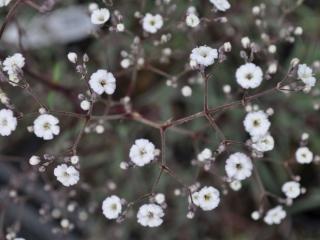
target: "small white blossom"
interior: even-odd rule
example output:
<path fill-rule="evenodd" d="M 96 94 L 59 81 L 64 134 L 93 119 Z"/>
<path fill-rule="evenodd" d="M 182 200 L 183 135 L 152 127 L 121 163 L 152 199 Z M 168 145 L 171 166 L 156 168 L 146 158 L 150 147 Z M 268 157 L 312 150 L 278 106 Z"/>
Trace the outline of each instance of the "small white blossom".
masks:
<path fill-rule="evenodd" d="M 55 116 L 48 114 L 43 114 L 39 116 L 34 120 L 34 124 L 33 126 L 34 132 L 37 137 L 42 138 L 45 140 L 50 140 L 54 138 L 54 135 L 58 135 L 60 133 L 59 120 Z"/>
<path fill-rule="evenodd" d="M 295 181 L 289 181 L 285 183 L 284 183 L 282 187 L 282 191 L 286 196 L 288 198 L 292 199 L 296 198 L 301 194 L 301 190 L 300 183 L 299 183 Z"/>
<path fill-rule="evenodd" d="M 88 8 L 89 12 L 91 13 L 95 10 L 99 9 L 99 7 L 97 3 L 89 3 Z"/>
<path fill-rule="evenodd" d="M 260 67 L 252 63 L 246 63 L 238 68 L 236 72 L 236 80 L 237 82 L 242 88 L 247 89 L 251 88 L 252 89 L 256 88 L 260 86 L 263 79 L 263 73 Z"/>
<path fill-rule="evenodd" d="M 12 0 L 0 0 L 0 7 L 3 7 L 8 5 L 11 1 Z"/>
<path fill-rule="evenodd" d="M 199 206 L 202 210 L 206 211 L 210 211 L 214 209 L 219 205 L 220 201 L 220 195 L 219 191 L 215 188 L 210 186 L 204 186 L 199 192 L 198 198 L 199 202 Z"/>
<path fill-rule="evenodd" d="M 223 50 L 226 52 L 230 52 L 232 50 L 232 46 L 230 42 L 225 42 L 223 45 Z"/>
<path fill-rule="evenodd" d="M 33 166 L 38 165 L 39 164 L 41 160 L 39 156 L 34 156 L 36 155 L 32 156 L 29 160 L 29 164 Z"/>
<path fill-rule="evenodd" d="M 240 181 L 245 179 L 251 176 L 252 174 L 253 167 L 251 159 L 246 155 L 242 153 L 238 152 L 237 153 L 231 154 L 227 160 L 226 161 L 225 169 L 228 177 L 233 180 L 237 180 Z"/>
<path fill-rule="evenodd" d="M 240 190 L 242 186 L 241 181 L 236 180 L 231 182 L 230 183 L 229 185 L 231 189 L 235 191 L 239 191 Z"/>
<path fill-rule="evenodd" d="M 241 43 L 244 48 L 248 48 L 250 46 L 251 42 L 249 38 L 250 37 L 245 36 L 247 37 L 243 37 L 241 40 Z"/>
<path fill-rule="evenodd" d="M 103 201 L 102 205 L 102 209 L 104 216 L 108 219 L 117 219 L 121 213 L 122 209 L 121 199 L 117 196 L 113 195 L 109 197 L 108 197 Z"/>
<path fill-rule="evenodd" d="M 274 139 L 271 135 L 267 134 L 267 135 L 260 137 L 252 137 L 253 142 L 252 147 L 256 150 L 260 152 L 265 152 L 273 150 L 274 146 Z"/>
<path fill-rule="evenodd" d="M 249 112 L 246 116 L 243 122 L 245 129 L 251 136 L 260 137 L 258 136 L 263 136 L 267 133 L 269 129 L 271 124 L 269 120 L 268 121 L 268 116 L 262 111 L 257 111 L 253 112 Z"/>
<path fill-rule="evenodd" d="M 17 119 L 14 115 L 13 111 L 9 109 L 1 109 L 0 112 L 0 135 L 3 136 L 8 136 L 16 129 L 17 125 Z"/>
<path fill-rule="evenodd" d="M 200 22 L 200 21 L 199 17 L 195 14 L 188 14 L 186 18 L 186 22 L 187 26 L 191 27 L 193 28 L 198 26 Z"/>
<path fill-rule="evenodd" d="M 298 78 L 304 82 L 306 86 L 310 88 L 315 86 L 316 82 L 316 78 L 313 75 L 313 70 L 305 64 L 299 64 L 297 74 L 298 74 Z"/>
<path fill-rule="evenodd" d="M 76 53 L 72 52 L 69 52 L 67 55 L 68 60 L 72 63 L 76 63 L 77 62 L 77 58 L 78 58 Z"/>
<path fill-rule="evenodd" d="M 58 165 L 54 170 L 54 174 L 57 178 L 57 180 L 67 187 L 74 185 L 79 181 L 79 171 L 77 170 L 72 166 L 68 166 L 65 164 L 60 164 L 62 165 Z"/>
<path fill-rule="evenodd" d="M 269 210 L 268 211 L 265 216 L 263 221 L 269 225 L 278 224 L 280 224 L 282 220 L 286 217 L 286 212 L 284 211 L 282 206 L 277 206 Z"/>
<path fill-rule="evenodd" d="M 209 160 L 211 157 L 212 159 L 212 151 L 210 149 L 206 148 L 204 150 L 200 152 L 197 156 L 198 161 L 203 162 Z"/>
<path fill-rule="evenodd" d="M 312 162 L 313 160 L 313 154 L 309 149 L 308 147 L 300 147 L 300 149 L 299 147 L 295 153 L 295 156 L 298 163 L 303 164 L 308 164 Z"/>
<path fill-rule="evenodd" d="M 295 28 L 294 33 L 295 35 L 299 36 L 303 34 L 303 28 L 299 26 Z"/>
<path fill-rule="evenodd" d="M 192 88 L 191 87 L 186 85 L 187 86 L 183 86 L 181 90 L 182 95 L 185 97 L 190 97 L 192 94 Z"/>
<path fill-rule="evenodd" d="M 83 100 L 82 102 L 81 100 L 80 106 L 82 110 L 87 111 L 89 110 L 91 105 L 89 101 L 87 100 Z"/>
<path fill-rule="evenodd" d="M 220 11 L 224 11 L 228 10 L 231 6 L 229 2 L 227 1 L 229 0 L 210 0 L 211 3 Z"/>
<path fill-rule="evenodd" d="M 79 161 L 79 156 L 75 155 L 74 155 L 70 157 L 70 162 L 73 164 L 77 164 Z"/>
<path fill-rule="evenodd" d="M 162 16 L 158 14 L 154 15 L 147 13 L 143 19 L 142 22 L 143 28 L 146 32 L 154 34 L 155 33 L 162 28 L 163 24 L 163 20 Z"/>
<path fill-rule="evenodd" d="M 17 71 L 18 72 L 24 67 L 25 63 L 25 59 L 22 54 L 19 53 L 15 53 L 15 54 L 6 58 L 3 62 L 3 70 L 7 72 L 8 75 L 13 77 L 17 75 Z"/>
<path fill-rule="evenodd" d="M 199 207 L 199 193 L 197 190 L 195 193 L 194 191 L 191 195 L 191 198 L 190 195 L 188 199 L 189 203 L 193 203 L 195 206 Z M 192 197 L 192 202 L 191 200 Z"/>
<path fill-rule="evenodd" d="M 125 69 L 126 69 L 131 66 L 131 60 L 128 58 L 124 58 L 120 63 L 121 67 Z"/>
<path fill-rule="evenodd" d="M 163 221 L 164 212 L 162 208 L 159 205 L 155 204 L 143 204 L 139 209 L 137 214 L 138 224 L 139 222 L 142 226 L 149 227 L 157 227 L 161 225 Z"/>
<path fill-rule="evenodd" d="M 102 9 L 97 9 L 92 12 L 91 17 L 91 22 L 94 24 L 99 25 L 103 24 L 109 20 L 110 16 L 110 12 L 109 10 L 105 8 L 100 8 Z"/>
<path fill-rule="evenodd" d="M 113 74 L 105 70 L 100 69 L 91 75 L 89 82 L 89 84 L 93 91 L 100 95 L 101 95 L 104 93 L 110 95 L 114 93 L 116 88 L 116 80 Z"/>
<path fill-rule="evenodd" d="M 125 29 L 125 27 L 123 23 L 118 23 L 116 26 L 118 32 L 123 32 Z"/>
<path fill-rule="evenodd" d="M 190 56 L 190 60 L 201 66 L 205 66 L 206 67 L 211 65 L 214 64 L 216 58 L 217 60 L 218 56 L 218 52 L 217 49 L 214 49 L 210 47 L 206 46 L 199 46 L 201 47 L 194 48 L 191 53 Z"/>
<path fill-rule="evenodd" d="M 97 125 L 95 129 L 96 133 L 101 134 L 105 131 L 105 129 L 103 125 Z"/>
<path fill-rule="evenodd" d="M 251 214 L 251 218 L 254 220 L 259 220 L 261 216 L 260 215 L 259 211 L 253 211 Z"/>
<path fill-rule="evenodd" d="M 155 157 L 155 147 L 153 143 L 146 139 L 137 139 L 136 141 L 135 139 L 135 144 L 133 145 L 132 146 L 129 153 L 129 156 L 132 162 L 136 165 L 141 167 L 151 162 Z"/>
<path fill-rule="evenodd" d="M 155 196 L 155 200 L 157 204 L 161 204 L 165 203 L 165 195 L 162 193 L 157 193 Z"/>

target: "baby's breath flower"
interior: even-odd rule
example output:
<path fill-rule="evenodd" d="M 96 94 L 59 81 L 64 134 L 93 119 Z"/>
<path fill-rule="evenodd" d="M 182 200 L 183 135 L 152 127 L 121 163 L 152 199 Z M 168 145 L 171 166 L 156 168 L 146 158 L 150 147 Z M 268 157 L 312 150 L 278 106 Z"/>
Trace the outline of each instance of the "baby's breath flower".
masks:
<path fill-rule="evenodd" d="M 45 140 L 50 140 L 54 138 L 54 135 L 58 135 L 60 133 L 59 120 L 55 116 L 48 114 L 41 114 L 41 115 L 37 117 L 34 121 L 33 129 L 36 136 Z"/>
<path fill-rule="evenodd" d="M 135 144 L 133 145 L 132 146 L 129 153 L 129 156 L 132 162 L 136 165 L 141 167 L 151 162 L 155 157 L 155 147 L 153 143 L 146 139 L 137 139 L 136 141 L 135 139 Z"/>
<path fill-rule="evenodd" d="M 89 110 L 91 105 L 89 101 L 87 100 L 83 100 L 82 102 L 81 100 L 80 106 L 82 110 L 87 111 Z"/>
<path fill-rule="evenodd" d="M 188 14 L 186 18 L 186 22 L 187 26 L 191 27 L 193 28 L 198 26 L 200 22 L 200 21 L 199 17 L 195 14 Z"/>
<path fill-rule="evenodd" d="M 295 181 L 289 181 L 285 183 L 284 183 L 282 187 L 282 191 L 286 196 L 288 198 L 292 199 L 296 198 L 301 194 L 301 190 L 300 183 L 299 183 Z"/>
<path fill-rule="evenodd" d="M 263 79 L 263 73 L 260 67 L 252 63 L 246 63 L 238 68 L 236 72 L 236 78 L 237 82 L 242 88 L 247 89 L 252 88 L 252 89 L 256 88 L 260 86 Z"/>
<path fill-rule="evenodd" d="M 69 52 L 67 55 L 68 60 L 72 63 L 76 63 L 77 62 L 77 58 L 78 58 L 76 53 L 72 52 Z"/>
<path fill-rule="evenodd" d="M 9 109 L 1 109 L 0 112 L 0 135 L 3 136 L 8 136 L 16 129 L 17 125 L 17 118 L 15 117 L 13 112 Z"/>
<path fill-rule="evenodd" d="M 314 87 L 316 83 L 316 79 L 313 75 L 313 70 L 305 64 L 299 64 L 298 69 L 298 73 L 297 71 L 298 77 L 299 79 L 303 81 L 304 84 L 308 87 Z"/>
<path fill-rule="evenodd" d="M 68 166 L 65 164 L 60 164 L 62 165 L 58 165 L 54 170 L 54 174 L 57 178 L 57 180 L 67 187 L 74 185 L 79 181 L 79 172 L 72 166 Z"/>
<path fill-rule="evenodd" d="M 113 195 L 109 197 L 108 197 L 103 201 L 102 205 L 102 209 L 104 216 L 108 219 L 117 219 L 121 213 L 122 209 L 121 199 L 117 196 Z"/>
<path fill-rule="evenodd" d="M 231 154 L 227 160 L 226 161 L 225 169 L 227 174 L 230 179 L 235 180 L 241 181 L 251 176 L 252 174 L 253 166 L 250 158 L 246 155 L 242 153 L 238 152 L 237 153 Z"/>
<path fill-rule="evenodd" d="M 284 211 L 282 206 L 277 206 L 269 210 L 266 214 L 264 218 L 264 222 L 268 224 L 268 225 L 279 224 L 280 224 L 282 220 L 286 217 L 286 212 Z"/>
<path fill-rule="evenodd" d="M 11 1 L 12 0 L 0 0 L 0 7 L 3 7 L 8 5 Z"/>
<path fill-rule="evenodd" d="M 192 88 L 189 86 L 183 86 L 181 90 L 182 95 L 185 97 L 190 97 L 192 94 Z"/>
<path fill-rule="evenodd" d="M 115 92 L 116 86 L 116 80 L 113 74 L 105 70 L 100 69 L 91 75 L 89 82 L 89 84 L 92 90 L 98 94 L 101 95 L 104 93 L 111 95 Z"/>
<path fill-rule="evenodd" d="M 252 145 L 253 148 L 258 151 L 263 152 L 271 151 L 274 147 L 274 138 L 270 135 L 268 134 L 264 136 L 252 137 L 253 144 Z"/>
<path fill-rule="evenodd" d="M 301 164 L 308 164 L 312 162 L 313 160 L 313 154 L 309 149 L 308 147 L 301 147 L 297 149 L 295 153 L 296 161 Z"/>
<path fill-rule="evenodd" d="M 217 49 L 214 49 L 210 47 L 206 46 L 199 46 L 201 47 L 194 48 L 191 53 L 190 56 L 190 60 L 194 61 L 197 64 L 201 66 L 207 67 L 213 64 L 214 64 L 216 58 L 217 60 L 218 56 L 218 52 Z"/>
<path fill-rule="evenodd" d="M 211 159 L 212 157 L 212 151 L 210 149 L 206 148 L 204 149 L 202 149 L 204 150 L 200 152 L 197 156 L 198 161 L 203 162 Z"/>
<path fill-rule="evenodd" d="M 110 17 L 110 12 L 109 10 L 105 8 L 103 8 L 94 10 L 93 11 L 91 15 L 91 22 L 96 25 L 101 25 L 108 21 Z"/>
<path fill-rule="evenodd" d="M 219 205 L 220 201 L 220 195 L 219 191 L 215 188 L 210 186 L 204 186 L 198 193 L 198 200 L 199 206 L 202 210 L 206 211 L 210 211 L 214 209 Z"/>
<path fill-rule="evenodd" d="M 161 225 L 163 221 L 164 213 L 163 209 L 158 205 L 156 204 L 143 204 L 139 209 L 137 214 L 138 224 L 139 222 L 142 226 L 149 227 L 157 227 Z"/>
<path fill-rule="evenodd" d="M 268 116 L 262 111 L 255 111 L 253 112 L 249 112 L 246 116 L 243 122 L 245 129 L 250 135 L 256 137 L 263 136 L 267 133 L 269 129 L 271 124 L 269 120 L 268 121 Z"/>
<path fill-rule="evenodd" d="M 229 0 L 210 0 L 211 3 L 220 11 L 224 11 L 228 10 L 231 6 L 229 2 L 227 1 Z"/>
<path fill-rule="evenodd" d="M 153 15 L 149 13 L 147 13 L 143 19 L 142 22 L 142 24 L 144 31 L 154 34 L 155 33 L 162 28 L 163 24 L 163 19 L 161 15 L 159 14 Z"/>
<path fill-rule="evenodd" d="M 36 155 L 32 156 L 29 160 L 29 164 L 34 166 L 39 164 L 41 161 L 40 157 L 38 156 L 34 156 Z"/>

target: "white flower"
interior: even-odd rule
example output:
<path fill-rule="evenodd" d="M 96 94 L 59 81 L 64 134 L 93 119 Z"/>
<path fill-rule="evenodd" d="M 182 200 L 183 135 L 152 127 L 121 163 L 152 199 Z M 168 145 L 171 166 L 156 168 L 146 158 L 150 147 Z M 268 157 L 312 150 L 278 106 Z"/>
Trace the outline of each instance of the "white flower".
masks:
<path fill-rule="evenodd" d="M 142 21 L 143 29 L 147 32 L 151 33 L 155 33 L 160 29 L 162 28 L 163 24 L 163 20 L 162 16 L 158 14 L 154 15 L 147 13 L 143 19 Z"/>
<path fill-rule="evenodd" d="M 192 88 L 189 86 L 186 85 L 182 87 L 181 92 L 184 97 L 190 97 L 192 94 Z"/>
<path fill-rule="evenodd" d="M 194 205 L 199 207 L 199 193 L 197 190 L 195 193 L 194 191 L 191 195 L 191 198 L 190 195 L 188 199 L 189 203 L 193 203 Z M 192 202 L 191 200 L 192 197 Z"/>
<path fill-rule="evenodd" d="M 161 204 L 165 203 L 165 195 L 162 193 L 157 193 L 155 196 L 155 201 L 157 204 Z"/>
<path fill-rule="evenodd" d="M 34 166 L 39 164 L 41 161 L 40 157 L 38 156 L 33 155 L 29 160 L 29 164 Z"/>
<path fill-rule="evenodd" d="M 0 112 L 0 135 L 3 136 L 8 136 L 16 129 L 17 125 L 17 119 L 14 115 L 12 111 L 8 109 L 1 109 Z"/>
<path fill-rule="evenodd" d="M 254 220 L 259 220 L 261 216 L 260 217 L 260 212 L 258 211 L 253 211 L 251 214 L 251 218 Z"/>
<path fill-rule="evenodd" d="M 103 201 L 102 205 L 102 209 L 104 216 L 108 219 L 114 219 L 118 218 L 122 210 L 122 208 L 121 199 L 117 196 L 113 195 L 109 197 L 108 197 Z"/>
<path fill-rule="evenodd" d="M 278 224 L 280 224 L 282 220 L 286 217 L 286 212 L 284 211 L 282 206 L 277 206 L 269 210 L 268 211 L 265 216 L 263 221 L 269 225 Z"/>
<path fill-rule="evenodd" d="M 240 181 L 245 179 L 251 176 L 253 167 L 251 160 L 248 156 L 242 153 L 238 152 L 237 153 L 231 154 L 227 160 L 226 161 L 225 169 L 227 174 L 230 179 L 234 180 L 238 180 Z"/>
<path fill-rule="evenodd" d="M 239 191 L 241 189 L 242 185 L 241 181 L 236 180 L 231 182 L 230 183 L 229 185 L 231 189 L 235 191 Z"/>
<path fill-rule="evenodd" d="M 3 70 L 6 71 L 9 76 L 11 75 L 15 75 L 24 67 L 25 63 L 25 59 L 22 54 L 18 53 L 15 53 L 15 54 L 6 58 L 3 62 Z"/>
<path fill-rule="evenodd" d="M 263 79 L 263 73 L 260 67 L 252 63 L 246 63 L 238 68 L 236 72 L 236 80 L 237 82 L 242 88 L 247 89 L 251 88 L 253 89 L 259 87 Z"/>
<path fill-rule="evenodd" d="M 163 210 L 159 205 L 155 204 L 143 204 L 139 209 L 137 214 L 138 224 L 139 222 L 142 226 L 149 227 L 157 227 L 161 225 L 163 221 L 162 216 L 163 218 L 164 214 Z"/>
<path fill-rule="evenodd" d="M 261 137 L 252 137 L 253 144 L 252 145 L 253 148 L 258 151 L 261 152 L 271 151 L 274 147 L 274 138 L 269 134 L 268 134 Z"/>
<path fill-rule="evenodd" d="M 73 166 L 69 166 L 69 167 L 65 164 L 60 164 L 62 165 L 58 165 L 54 170 L 54 174 L 57 178 L 57 180 L 67 187 L 74 185 L 79 181 L 79 172 Z"/>
<path fill-rule="evenodd" d="M 288 198 L 292 199 L 297 198 L 300 194 L 301 192 L 300 183 L 299 183 L 295 181 L 289 181 L 285 183 L 284 183 L 282 187 L 282 191 L 286 196 Z"/>
<path fill-rule="evenodd" d="M 67 55 L 68 60 L 72 63 L 76 63 L 77 61 L 77 54 L 73 52 L 69 52 Z"/>
<path fill-rule="evenodd" d="M 313 160 L 313 154 L 309 149 L 308 147 L 300 147 L 300 149 L 299 147 L 295 153 L 295 156 L 298 163 L 303 164 L 308 164 L 312 162 Z"/>
<path fill-rule="evenodd" d="M 186 18 L 186 22 L 187 26 L 194 28 L 195 27 L 199 25 L 200 21 L 199 17 L 195 14 L 188 14 Z"/>
<path fill-rule="evenodd" d="M 197 157 L 198 161 L 203 162 L 210 159 L 211 157 L 212 159 L 212 151 L 210 149 L 206 148 L 201 152 L 197 155 Z"/>
<path fill-rule="evenodd" d="M 215 188 L 210 186 L 204 186 L 199 192 L 198 198 L 199 202 L 199 206 L 202 210 L 206 211 L 210 211 L 214 209 L 219 205 L 220 201 L 220 195 L 219 191 Z"/>
<path fill-rule="evenodd" d="M 35 135 L 38 137 L 42 138 L 45 140 L 50 140 L 54 138 L 54 135 L 58 135 L 60 133 L 59 120 L 55 116 L 48 114 L 43 114 L 39 116 L 34 120 L 34 127 L 33 125 Z"/>
<path fill-rule="evenodd" d="M 313 76 L 313 70 L 305 64 L 299 64 L 297 74 L 298 74 L 298 78 L 303 81 L 306 85 L 308 87 L 314 87 L 316 82 L 316 78 L 314 77 Z"/>
<path fill-rule="evenodd" d="M 81 100 L 80 106 L 82 110 L 87 111 L 90 109 L 91 103 L 87 100 L 83 100 L 82 102 Z"/>
<path fill-rule="evenodd" d="M 243 122 L 245 129 L 251 136 L 253 136 L 257 137 L 266 135 L 269 129 L 271 124 L 269 120 L 268 121 L 268 116 L 262 111 L 256 111 L 254 112 L 249 112 L 246 116 Z"/>
<path fill-rule="evenodd" d="M 220 11 L 225 11 L 231 7 L 229 2 L 226 0 L 210 0 L 211 3 L 214 4 L 215 7 Z"/>
<path fill-rule="evenodd" d="M 11 1 L 12 0 L 0 0 L 0 7 L 3 7 L 8 5 Z"/>
<path fill-rule="evenodd" d="M 155 147 L 153 143 L 146 139 L 137 139 L 136 141 L 135 139 L 135 143 L 130 149 L 129 156 L 132 162 L 136 165 L 141 167 L 151 162 L 155 157 Z"/>
<path fill-rule="evenodd" d="M 104 93 L 110 95 L 114 93 L 116 88 L 116 79 L 115 79 L 113 74 L 105 70 L 100 69 L 91 75 L 89 82 L 90 87 L 98 94 L 101 95 Z"/>
<path fill-rule="evenodd" d="M 109 10 L 105 8 L 100 8 L 102 9 L 97 9 L 92 12 L 91 17 L 91 22 L 94 24 L 99 25 L 103 24 L 109 20 L 110 16 L 110 12 Z"/>
<path fill-rule="evenodd" d="M 199 46 L 201 47 L 194 48 L 191 53 L 190 56 L 190 60 L 196 62 L 198 65 L 207 67 L 208 66 L 212 65 L 218 57 L 218 53 L 217 49 L 214 49 L 210 47 L 206 46 Z"/>

